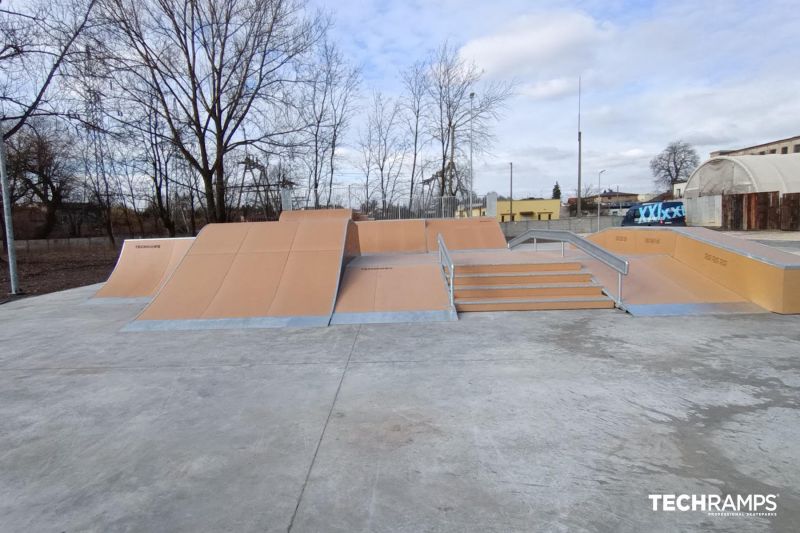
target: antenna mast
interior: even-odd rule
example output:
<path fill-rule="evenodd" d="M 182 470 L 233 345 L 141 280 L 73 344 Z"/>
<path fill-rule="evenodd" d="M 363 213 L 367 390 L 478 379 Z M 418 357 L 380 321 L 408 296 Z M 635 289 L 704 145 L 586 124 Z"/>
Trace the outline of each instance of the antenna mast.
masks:
<path fill-rule="evenodd" d="M 581 182 L 582 176 L 582 144 L 581 121 L 581 78 L 579 75 L 578 98 L 578 164 L 577 187 L 577 206 L 576 204 L 577 211 L 577 217 L 581 217 L 582 212 L 581 201 L 582 186 Z"/>

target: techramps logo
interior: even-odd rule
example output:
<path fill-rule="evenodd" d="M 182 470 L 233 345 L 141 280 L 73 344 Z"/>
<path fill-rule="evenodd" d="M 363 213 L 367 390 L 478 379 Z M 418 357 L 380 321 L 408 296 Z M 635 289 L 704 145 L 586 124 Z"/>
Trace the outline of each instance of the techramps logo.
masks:
<path fill-rule="evenodd" d="M 705 512 L 708 516 L 745 517 L 777 517 L 777 501 L 780 494 L 758 494 L 736 495 L 731 494 L 724 496 L 717 494 L 649 494 L 648 498 L 651 503 L 651 510 L 661 512 Z"/>

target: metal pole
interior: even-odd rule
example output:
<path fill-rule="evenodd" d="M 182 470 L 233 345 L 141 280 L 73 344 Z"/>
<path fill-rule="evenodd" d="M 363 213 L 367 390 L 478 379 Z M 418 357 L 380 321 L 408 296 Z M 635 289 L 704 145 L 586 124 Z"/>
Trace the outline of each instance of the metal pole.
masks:
<path fill-rule="evenodd" d="M 10 288 L 10 294 L 15 295 L 20 293 L 18 282 L 18 277 L 16 255 L 13 226 L 11 194 L 8 177 L 6 170 L 6 159 L 5 146 L 3 138 L 4 132 L 2 125 L 0 125 L 0 180 L 2 188 L 2 196 L 6 237 L 8 249 L 7 254 L 9 266 Z"/>
<path fill-rule="evenodd" d="M 581 217 L 581 197 L 582 191 L 581 192 L 582 183 L 581 185 L 582 175 L 582 144 L 581 121 L 581 77 L 579 77 L 578 98 L 578 174 L 577 179 L 578 183 L 577 188 L 577 217 Z"/>
<path fill-rule="evenodd" d="M 474 101 L 475 93 L 471 91 L 470 96 L 470 176 L 469 199 L 469 217 L 473 217 L 473 193 L 474 181 L 473 158 L 473 143 L 474 129 L 473 125 L 474 113 Z"/>
<path fill-rule="evenodd" d="M 513 162 L 510 162 L 510 198 L 509 196 L 510 204 L 510 221 L 512 222 L 514 221 L 513 202 Z"/>
<path fill-rule="evenodd" d="M 618 301 L 618 305 L 621 305 L 622 301 L 622 274 L 618 272 Z"/>
<path fill-rule="evenodd" d="M 605 171 L 605 169 L 599 171 L 598 176 L 598 188 L 597 205 L 598 203 L 597 210 L 597 231 L 600 232 L 600 217 L 601 203 L 602 195 L 601 180 L 601 176 Z"/>

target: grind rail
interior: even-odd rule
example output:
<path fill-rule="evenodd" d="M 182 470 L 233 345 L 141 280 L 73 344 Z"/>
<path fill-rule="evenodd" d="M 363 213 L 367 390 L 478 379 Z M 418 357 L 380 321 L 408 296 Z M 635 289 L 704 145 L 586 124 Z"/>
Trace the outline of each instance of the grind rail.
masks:
<path fill-rule="evenodd" d="M 565 243 L 569 243 L 617 272 L 618 284 L 615 302 L 618 307 L 622 307 L 622 278 L 628 274 L 629 264 L 627 260 L 608 251 L 594 243 L 569 231 L 559 230 L 532 229 L 508 241 L 508 248 L 511 249 L 530 240 L 534 240 L 534 250 L 539 240 L 556 241 L 561 243 L 561 256 L 564 257 L 564 251 Z"/>

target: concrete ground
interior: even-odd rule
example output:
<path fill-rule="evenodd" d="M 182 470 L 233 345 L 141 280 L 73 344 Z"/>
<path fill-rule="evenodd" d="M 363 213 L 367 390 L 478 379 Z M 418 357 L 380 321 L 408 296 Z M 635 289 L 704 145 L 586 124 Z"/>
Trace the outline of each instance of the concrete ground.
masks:
<path fill-rule="evenodd" d="M 0 529 L 4 532 L 57 531 L 505 531 L 798 531 L 800 520 L 800 316 L 775 315 L 637 318 L 612 310 L 476 314 L 448 323 L 294 329 L 119 333 L 143 303 L 87 303 L 94 286 L 0 305 Z M 776 517 L 712 517 L 700 512 L 653 512 L 648 497 L 651 493 L 778 494 Z"/>

